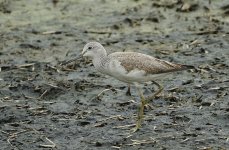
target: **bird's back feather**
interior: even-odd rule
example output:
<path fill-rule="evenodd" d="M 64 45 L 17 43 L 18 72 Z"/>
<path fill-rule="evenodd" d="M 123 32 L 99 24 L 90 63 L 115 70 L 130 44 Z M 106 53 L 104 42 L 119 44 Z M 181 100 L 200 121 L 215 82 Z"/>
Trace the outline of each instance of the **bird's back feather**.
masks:
<path fill-rule="evenodd" d="M 143 70 L 147 73 L 145 74 L 158 74 L 170 72 L 178 71 L 195 68 L 192 66 L 184 65 L 172 63 L 169 62 L 164 60 L 158 59 L 154 57 L 147 55 L 139 53 L 133 52 L 116 52 L 109 55 L 107 56 L 111 59 L 116 59 L 121 62 L 121 65 L 129 72 L 135 69 Z"/>

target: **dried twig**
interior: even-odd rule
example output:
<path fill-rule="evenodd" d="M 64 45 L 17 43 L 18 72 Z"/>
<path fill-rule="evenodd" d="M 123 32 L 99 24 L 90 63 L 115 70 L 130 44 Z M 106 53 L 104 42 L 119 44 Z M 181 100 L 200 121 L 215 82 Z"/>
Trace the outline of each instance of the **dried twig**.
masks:
<path fill-rule="evenodd" d="M 137 124 L 129 124 L 131 125 L 126 125 L 113 127 L 113 128 L 118 129 L 122 129 L 132 127 L 133 127 Z"/>
<path fill-rule="evenodd" d="M 15 149 L 15 148 L 18 149 L 18 148 L 14 146 L 11 142 L 11 139 L 15 139 L 19 134 L 29 131 L 31 131 L 31 129 L 26 129 L 28 130 L 24 130 L 17 132 L 15 132 L 11 134 L 7 133 L 9 136 L 7 140 L 7 141 L 10 145 L 12 147 Z"/>
<path fill-rule="evenodd" d="M 121 149 L 121 147 L 115 146 L 111 146 L 112 148 L 117 149 Z"/>
<path fill-rule="evenodd" d="M 157 141 L 155 140 L 154 139 L 150 137 L 150 139 L 146 140 L 135 140 L 131 139 L 132 143 L 128 144 L 124 144 L 127 145 L 132 146 L 136 145 L 147 144 L 155 143 Z"/>
<path fill-rule="evenodd" d="M 112 91 L 115 90 L 116 91 L 120 91 L 122 90 L 111 88 L 109 89 L 105 89 L 100 92 L 100 93 L 90 99 L 92 100 L 96 98 L 97 100 L 104 92 L 108 91 Z"/>
<path fill-rule="evenodd" d="M 56 146 L 56 144 L 52 141 L 46 137 L 45 138 L 46 140 L 51 143 L 50 145 L 42 144 L 38 145 L 41 147 L 46 148 L 55 148 Z"/>
<path fill-rule="evenodd" d="M 97 121 L 99 122 L 108 121 L 106 120 L 117 118 L 121 120 L 125 119 L 120 115 L 116 115 L 114 116 L 110 116 L 110 117 Z"/>
<path fill-rule="evenodd" d="M 46 66 L 54 70 L 58 73 L 60 73 L 60 69 L 59 71 L 58 67 L 53 66 L 49 65 Z"/>
<path fill-rule="evenodd" d="M 35 63 L 31 63 L 29 64 L 23 64 L 15 66 L 18 68 L 23 68 L 30 67 L 35 65 Z"/>
<path fill-rule="evenodd" d="M 44 90 L 46 91 L 42 93 L 40 97 L 36 98 L 38 99 L 42 99 L 42 98 L 48 91 L 49 90 Z"/>
<path fill-rule="evenodd" d="M 61 31 L 47 31 L 45 32 L 40 33 L 44 35 L 51 34 L 61 34 L 63 32 Z"/>

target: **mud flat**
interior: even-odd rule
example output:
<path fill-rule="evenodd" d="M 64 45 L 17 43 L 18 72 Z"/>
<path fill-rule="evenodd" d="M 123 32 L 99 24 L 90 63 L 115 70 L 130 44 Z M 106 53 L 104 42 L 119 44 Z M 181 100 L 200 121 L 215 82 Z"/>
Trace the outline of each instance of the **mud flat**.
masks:
<path fill-rule="evenodd" d="M 14 1 L 0 0 L 0 122 L 0 149 L 68 149 L 105 149 L 189 149 L 209 150 L 218 149 L 229 149 L 229 102 L 228 98 L 229 76 L 229 4 L 228 0 L 214 1 L 181 1 L 161 0 L 157 1 L 143 0 L 117 0 L 113 1 L 103 0 L 36 1 L 20 0 Z M 194 65 L 196 69 L 189 71 L 174 73 L 159 82 L 165 86 L 164 92 L 151 103 L 153 109 L 148 108 L 145 113 L 145 120 L 141 129 L 136 133 L 129 135 L 129 129 L 122 129 L 118 127 L 134 123 L 139 102 L 139 98 L 132 87 L 132 97 L 125 96 L 127 85 L 95 71 L 90 61 L 85 58 L 60 68 L 59 63 L 79 55 L 85 43 L 93 40 L 101 42 L 109 52 L 120 51 L 133 51 L 145 53 L 156 57 L 174 62 Z M 155 89 L 151 83 L 144 87 L 145 94 L 149 94 Z M 111 88 L 97 99 L 97 94 L 103 90 Z"/>

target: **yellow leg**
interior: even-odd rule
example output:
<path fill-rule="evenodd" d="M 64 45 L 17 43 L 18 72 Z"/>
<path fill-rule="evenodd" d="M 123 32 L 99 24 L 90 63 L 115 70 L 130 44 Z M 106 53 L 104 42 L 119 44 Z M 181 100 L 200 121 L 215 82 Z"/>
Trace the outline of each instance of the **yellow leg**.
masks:
<path fill-rule="evenodd" d="M 136 83 L 136 85 L 139 95 L 141 99 L 141 104 L 138 111 L 137 118 L 136 126 L 132 129 L 132 132 L 134 132 L 138 131 L 141 126 L 144 116 L 144 106 L 146 106 L 150 100 L 154 99 L 156 96 L 162 92 L 163 88 L 161 85 L 154 81 L 152 82 L 157 86 L 159 90 L 154 94 L 146 99 L 145 98 L 139 86 L 138 87 Z"/>
<path fill-rule="evenodd" d="M 142 92 L 140 88 L 138 87 L 137 87 L 141 100 L 141 104 L 138 111 L 137 118 L 136 126 L 132 129 L 132 132 L 136 132 L 141 126 L 144 115 L 144 106 L 146 105 L 146 101 Z"/>

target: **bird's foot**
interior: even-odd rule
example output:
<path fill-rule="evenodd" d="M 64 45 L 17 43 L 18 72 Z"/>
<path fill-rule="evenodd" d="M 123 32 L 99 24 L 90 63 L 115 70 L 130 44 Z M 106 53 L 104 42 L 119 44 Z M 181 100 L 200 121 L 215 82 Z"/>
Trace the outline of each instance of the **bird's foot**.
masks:
<path fill-rule="evenodd" d="M 137 122 L 135 127 L 130 130 L 132 134 L 133 133 L 134 133 L 138 131 L 141 127 L 141 126 L 140 122 Z"/>

